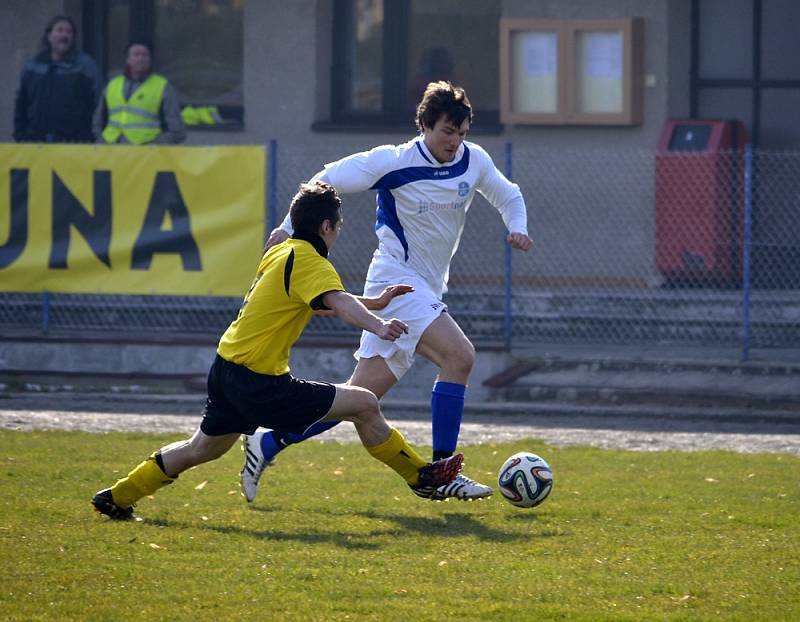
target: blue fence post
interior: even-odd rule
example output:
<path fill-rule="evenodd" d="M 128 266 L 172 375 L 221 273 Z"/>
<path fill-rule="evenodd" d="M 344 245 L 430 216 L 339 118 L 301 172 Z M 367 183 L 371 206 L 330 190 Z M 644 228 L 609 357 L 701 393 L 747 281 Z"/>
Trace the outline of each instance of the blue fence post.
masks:
<path fill-rule="evenodd" d="M 49 292 L 45 290 L 42 294 L 42 331 L 45 336 L 49 333 L 50 308 L 50 297 Z"/>
<path fill-rule="evenodd" d="M 753 154 L 752 145 L 748 143 L 745 147 L 744 186 L 744 221 L 742 267 L 742 352 L 741 359 L 744 363 L 749 360 L 750 340 L 750 307 L 751 285 L 751 260 L 752 238 L 752 203 L 753 181 Z"/>
<path fill-rule="evenodd" d="M 277 185 L 277 180 L 278 176 L 277 169 L 277 141 L 273 139 L 269 141 L 268 162 L 269 196 L 268 201 L 269 223 L 270 232 L 278 226 Z"/>
<path fill-rule="evenodd" d="M 504 240 L 504 340 L 506 349 L 510 350 L 513 333 L 512 304 L 512 250 L 509 244 Z M 509 140 L 505 147 L 505 175 L 510 181 L 513 177 L 513 151 L 512 144 Z"/>

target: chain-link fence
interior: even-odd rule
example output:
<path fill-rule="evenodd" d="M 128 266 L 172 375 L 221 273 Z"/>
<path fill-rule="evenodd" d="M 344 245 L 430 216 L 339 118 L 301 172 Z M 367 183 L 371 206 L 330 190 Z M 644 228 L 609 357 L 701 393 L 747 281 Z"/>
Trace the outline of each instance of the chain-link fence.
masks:
<path fill-rule="evenodd" d="M 703 344 L 732 347 L 800 347 L 800 152 L 654 152 L 650 150 L 560 150 L 509 145 L 493 154 L 496 164 L 519 184 L 527 201 L 533 249 L 530 253 L 510 252 L 504 242 L 505 229 L 496 211 L 479 195 L 472 205 L 459 250 L 452 263 L 448 302 L 451 312 L 474 341 L 499 343 L 566 342 L 661 344 Z M 235 315 L 241 300 L 235 298 L 0 293 L 0 331 L 7 332 L 126 334 L 159 340 L 218 335 Z M 359 292 L 376 242 L 374 231 L 375 196 L 369 192 L 344 196 L 345 227 L 331 257 L 349 291 Z M 345 149 L 273 145 L 274 163 L 268 182 L 269 218 L 281 220 L 298 185 L 326 163 L 349 153 Z M 350 335 L 355 331 L 334 319 L 314 319 L 308 334 L 323 336 Z"/>
<path fill-rule="evenodd" d="M 744 152 L 705 153 L 701 152 L 589 151 L 516 150 L 513 174 L 528 198 L 532 232 L 538 251 L 514 260 L 514 333 L 540 340 L 570 340 L 607 342 L 684 343 L 750 347 L 800 346 L 800 153 Z"/>

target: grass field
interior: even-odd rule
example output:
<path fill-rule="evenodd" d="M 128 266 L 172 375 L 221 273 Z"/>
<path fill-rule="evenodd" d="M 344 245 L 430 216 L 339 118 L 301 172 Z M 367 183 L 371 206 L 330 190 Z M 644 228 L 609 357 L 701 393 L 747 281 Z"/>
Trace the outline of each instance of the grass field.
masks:
<path fill-rule="evenodd" d="M 179 481 L 138 505 L 142 523 L 116 523 L 93 513 L 88 500 L 156 448 L 181 436 L 0 431 L 0 564 L 0 620 L 404 620 L 800 620 L 800 458 L 786 455 L 742 455 L 730 453 L 631 453 L 582 448 L 557 448 L 526 439 L 514 444 L 468 447 L 465 473 L 491 483 L 505 457 L 524 448 L 542 454 L 554 468 L 555 486 L 550 499 L 534 510 L 515 509 L 497 496 L 481 502 L 430 503 L 413 496 L 398 477 L 355 444 L 308 442 L 283 455 L 278 467 L 267 472 L 263 494 L 248 508 L 238 490 L 239 450 L 184 474 Z"/>

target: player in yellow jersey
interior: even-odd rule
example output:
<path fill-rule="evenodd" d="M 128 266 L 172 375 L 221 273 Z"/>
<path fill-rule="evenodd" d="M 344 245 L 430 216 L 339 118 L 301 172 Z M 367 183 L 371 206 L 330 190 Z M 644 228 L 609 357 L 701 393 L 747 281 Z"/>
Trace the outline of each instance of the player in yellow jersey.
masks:
<path fill-rule="evenodd" d="M 389 286 L 376 298 L 358 298 L 346 292 L 326 254 L 337 240 L 342 223 L 341 202 L 333 187 L 320 181 L 302 185 L 289 207 L 295 235 L 265 252 L 237 318 L 222 335 L 208 378 L 208 395 L 202 422 L 191 438 L 162 447 L 111 487 L 97 492 L 91 501 L 97 511 L 114 519 L 131 520 L 135 502 L 175 480 L 185 470 L 224 455 L 242 434 L 251 434 L 260 426 L 301 434 L 318 421 L 352 421 L 366 450 L 401 475 L 417 495 L 431 497 L 438 487 L 452 481 L 459 474 L 464 456 L 460 454 L 428 464 L 408 444 L 402 435 L 385 421 L 373 392 L 356 386 L 302 380 L 291 376 L 288 363 L 290 350 L 316 311 L 330 311 L 342 320 L 392 342 L 408 331 L 405 323 L 397 319 L 383 320 L 369 311 L 384 308 L 390 300 L 411 290 L 407 285 Z"/>

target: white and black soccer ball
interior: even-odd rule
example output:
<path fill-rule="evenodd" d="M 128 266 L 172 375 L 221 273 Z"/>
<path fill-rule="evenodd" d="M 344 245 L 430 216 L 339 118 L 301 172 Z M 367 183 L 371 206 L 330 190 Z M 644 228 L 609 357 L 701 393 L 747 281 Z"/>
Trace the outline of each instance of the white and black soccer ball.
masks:
<path fill-rule="evenodd" d="M 511 504 L 518 507 L 529 508 L 539 505 L 547 498 L 553 488 L 553 478 L 552 471 L 548 463 L 538 455 L 530 452 L 519 452 L 509 457 L 500 468 L 498 476 L 498 487 L 504 498 Z"/>

